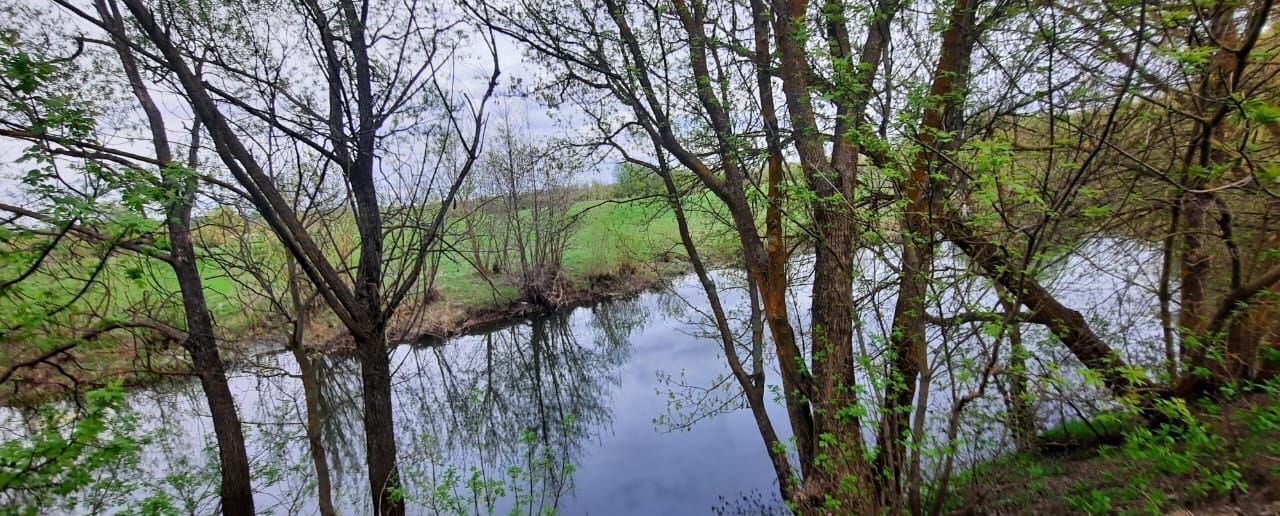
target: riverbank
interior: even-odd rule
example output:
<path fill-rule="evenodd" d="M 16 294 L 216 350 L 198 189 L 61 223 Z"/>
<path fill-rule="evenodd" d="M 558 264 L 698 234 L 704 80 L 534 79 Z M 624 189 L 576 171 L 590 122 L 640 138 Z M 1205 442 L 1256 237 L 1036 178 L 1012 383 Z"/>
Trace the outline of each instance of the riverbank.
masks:
<path fill-rule="evenodd" d="M 692 271 L 686 259 L 680 256 L 666 256 L 652 262 L 639 265 L 627 264 L 612 272 L 595 274 L 580 278 L 565 278 L 555 293 L 555 304 L 536 304 L 518 298 L 496 298 L 490 303 L 461 303 L 444 299 L 439 299 L 395 320 L 388 331 L 389 339 L 395 342 L 428 343 L 440 342 L 461 335 L 478 332 L 525 318 L 551 313 L 605 300 L 633 296 L 651 290 L 664 288 L 672 279 Z M 354 350 L 354 343 L 347 332 L 331 322 L 311 329 L 306 340 L 308 349 L 321 353 L 339 353 Z"/>
<path fill-rule="evenodd" d="M 530 304 L 519 297 L 518 279 L 508 274 L 478 271 L 470 261 L 456 252 L 442 254 L 431 283 L 424 286 L 431 299 L 418 299 L 406 305 L 392 322 L 388 340 L 395 342 L 414 342 L 447 338 L 481 328 L 577 304 L 633 294 L 661 286 L 671 278 L 690 270 L 680 249 L 674 218 L 658 203 L 623 203 L 605 200 L 582 202 L 578 208 L 582 221 L 566 249 L 553 305 Z M 61 394 L 118 379 L 131 386 L 143 386 L 190 373 L 187 357 L 179 343 L 160 339 L 141 331 L 136 334 L 121 333 L 86 343 L 48 359 L 48 363 L 18 370 L 0 393 L 0 404 L 34 404 Z M 221 269 L 211 262 L 201 263 L 210 307 L 217 325 L 224 359 L 231 367 L 254 355 L 282 350 L 286 330 L 268 303 L 254 300 L 240 285 L 233 272 Z M 322 353 L 350 350 L 352 341 L 340 323 L 321 304 L 314 308 L 303 340 L 310 349 Z M 106 278 L 120 293 L 115 300 L 124 311 L 134 298 L 157 297 L 176 289 L 158 268 L 147 284 L 124 278 Z M 724 242 L 711 211 L 693 214 L 696 236 L 705 243 L 706 258 L 714 263 L 730 263 L 733 245 Z M 157 320 L 178 320 L 180 312 L 149 314 Z M 24 358 L 14 353 L 3 353 L 12 364 Z"/>
<path fill-rule="evenodd" d="M 1022 453 L 980 464 L 953 480 L 948 512 L 959 514 L 1165 514 L 1194 515 L 1280 514 L 1280 382 L 1274 381 L 1214 400 L 1202 399 L 1182 413 L 1180 427 L 1147 428 L 1128 424 L 1121 425 L 1089 424 L 1103 435 L 1079 434 L 1082 446 L 1035 454 Z"/>
<path fill-rule="evenodd" d="M 672 278 L 688 272 L 687 262 L 671 261 L 651 265 L 647 270 L 627 269 L 618 274 L 594 276 L 586 279 L 585 285 L 565 288 L 554 305 L 540 305 L 517 300 L 508 300 L 487 304 L 461 305 L 442 300 L 426 305 L 411 322 L 393 323 L 388 339 L 397 343 L 440 342 L 450 338 L 518 320 L 609 299 L 631 296 L 666 285 Z M 110 346 L 72 350 L 50 360 L 48 366 L 26 369 L 15 375 L 10 388 L 0 392 L 0 405 L 34 405 L 53 399 L 59 395 L 116 380 L 131 388 L 145 387 L 171 379 L 189 376 L 191 371 L 187 357 L 180 347 L 166 344 L 162 346 L 136 345 L 120 340 Z M 249 334 L 236 337 L 223 336 L 223 360 L 232 369 L 255 355 L 286 350 L 284 340 L 266 329 L 259 328 Z M 311 352 L 325 354 L 340 354 L 354 351 L 354 343 L 349 334 L 328 317 L 317 317 L 321 322 L 312 325 L 305 333 L 306 348 Z"/>

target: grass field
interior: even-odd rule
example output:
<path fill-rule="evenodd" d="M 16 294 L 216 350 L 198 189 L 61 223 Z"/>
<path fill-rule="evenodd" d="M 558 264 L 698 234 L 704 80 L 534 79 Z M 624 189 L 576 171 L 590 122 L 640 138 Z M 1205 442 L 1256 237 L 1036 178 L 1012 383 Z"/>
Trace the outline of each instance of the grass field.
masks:
<path fill-rule="evenodd" d="M 571 210 L 582 217 L 564 255 L 563 274 L 578 287 L 584 287 L 592 276 L 615 275 L 621 270 L 647 271 L 670 255 L 685 256 L 675 220 L 671 212 L 653 203 L 606 201 L 580 201 Z M 435 278 L 435 284 L 445 302 L 466 307 L 480 307 L 497 302 L 509 301 L 518 295 L 516 284 L 490 276 L 495 282 L 497 291 L 477 272 L 472 264 L 456 253 L 448 253 L 443 257 Z M 714 259 L 731 255 L 732 243 L 715 229 L 719 223 L 707 211 L 689 211 L 690 225 L 696 238 L 706 244 L 707 251 Z"/>
<path fill-rule="evenodd" d="M 563 258 L 562 281 L 571 289 L 588 289 L 593 278 L 635 277 L 651 283 L 664 274 L 684 269 L 683 250 L 673 214 L 660 202 L 628 202 L 603 200 L 577 202 L 570 211 L 580 218 Z M 117 252 L 94 278 L 101 284 L 70 309 L 59 312 L 57 324 L 33 323 L 7 336 L 25 335 L 0 350 L 0 360 L 11 363 L 57 345 L 74 335 L 70 330 L 84 326 L 93 318 L 74 315 L 92 310 L 98 320 L 150 318 L 181 327 L 183 318 L 177 285 L 166 263 Z M 460 252 L 442 252 L 434 277 L 420 278 L 432 286 L 439 297 L 424 308 L 426 318 L 444 326 L 465 319 L 466 314 L 507 306 L 520 295 L 515 278 L 507 274 L 480 274 Z M 200 263 L 208 303 L 221 339 L 230 344 L 276 340 L 283 334 L 265 325 L 271 312 L 264 299 L 241 285 L 252 282 L 245 273 L 223 270 L 215 260 L 205 259 Z M 41 308 L 30 301 L 39 299 L 46 309 L 71 298 L 100 259 L 86 257 L 73 260 L 68 258 L 20 285 L 22 296 L 0 296 L 0 321 L 11 327 L 23 317 L 39 322 Z M 140 352 L 145 352 L 150 359 L 179 367 L 185 357 L 174 346 L 153 358 L 154 350 L 128 345 L 137 340 L 120 337 L 87 342 L 74 352 L 78 368 L 95 371 L 92 376 L 110 376 L 138 366 Z M 692 229 L 708 259 L 723 262 L 734 256 L 734 247 L 707 198 L 693 198 L 687 211 Z M 310 341 L 339 339 L 343 331 L 322 305 L 313 316 Z M 264 263 L 284 265 L 283 250 L 270 235 L 250 247 L 265 256 Z M 236 252 L 238 242 L 228 242 L 222 251 Z M 454 249 L 468 249 L 462 242 L 454 242 Z"/>
<path fill-rule="evenodd" d="M 564 254 L 562 275 L 569 283 L 584 289 L 592 277 L 617 275 L 622 271 L 645 274 L 661 272 L 671 256 L 684 256 L 674 216 L 661 203 L 596 200 L 575 203 L 570 212 L 581 218 Z M 455 311 L 474 310 L 509 303 L 520 295 L 514 278 L 505 274 L 480 275 L 472 263 L 458 251 L 442 252 L 434 277 L 424 277 L 420 281 L 429 281 L 440 295 L 439 303 Z M 246 333 L 258 322 L 244 302 L 252 302 L 252 296 L 237 290 L 238 283 L 214 263 L 206 262 L 201 265 L 211 310 L 228 339 Z M 709 209 L 688 209 L 691 229 L 711 259 L 721 259 L 732 255 L 733 243 L 715 228 L 722 227 Z M 147 290 L 176 293 L 176 283 L 162 263 L 150 266 Z M 463 251 L 468 247 L 462 242 L 454 242 L 454 249 Z M 282 249 L 273 243 L 267 252 L 282 253 Z M 694 202 L 693 206 L 711 206 L 706 202 Z"/>

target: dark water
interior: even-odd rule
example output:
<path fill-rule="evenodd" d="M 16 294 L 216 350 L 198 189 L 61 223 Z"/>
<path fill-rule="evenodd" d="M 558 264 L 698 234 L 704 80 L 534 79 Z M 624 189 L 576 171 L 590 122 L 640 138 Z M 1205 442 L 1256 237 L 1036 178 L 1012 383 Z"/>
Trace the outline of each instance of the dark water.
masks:
<path fill-rule="evenodd" d="M 430 345 L 400 345 L 392 353 L 394 403 L 401 469 L 413 514 L 485 513 L 638 514 L 762 513 L 780 511 L 775 479 L 754 421 L 740 406 L 717 340 L 706 335 L 703 294 L 692 277 L 683 277 L 665 291 L 586 305 Z M 316 514 L 315 475 L 305 436 L 305 396 L 293 355 L 266 352 L 235 371 L 231 382 L 244 424 L 260 511 L 278 514 Z M 211 424 L 197 383 L 185 382 L 130 394 L 130 409 L 140 416 L 141 433 L 153 439 L 136 470 L 123 471 L 141 485 L 119 509 L 162 491 L 185 511 L 200 515 L 217 511 L 217 475 Z M 1097 259 L 1070 259 L 1059 268 L 1052 286 L 1066 302 L 1096 320 L 1099 331 L 1137 363 L 1151 364 L 1160 346 L 1150 298 L 1150 253 L 1106 248 L 1094 245 L 1105 266 L 1097 267 Z M 325 445 L 340 514 L 371 514 L 363 452 L 358 366 L 352 359 L 316 356 Z M 972 390 L 975 379 L 948 373 L 959 364 L 970 370 L 991 354 L 996 343 L 973 329 L 931 336 L 930 364 L 934 369 L 926 445 L 937 445 L 952 401 Z M 999 417 L 999 394 L 993 390 L 967 409 L 958 453 L 972 461 L 1001 451 L 1007 441 Z M 874 351 L 893 305 L 892 290 L 876 289 L 878 278 L 892 277 L 883 260 L 868 254 L 867 276 L 856 280 L 864 293 L 863 331 L 854 345 Z M 1088 389 L 1045 382 L 1038 395 L 1041 425 L 1087 410 L 1099 398 Z M 1040 332 L 1029 328 L 1026 339 L 1034 354 L 1031 374 L 1071 376 L 1072 360 Z M 939 314 L 994 302 L 989 287 L 977 279 L 951 283 L 937 302 Z M 730 313 L 745 333 L 745 296 L 736 273 L 717 274 Z M 793 291 L 797 328 L 804 328 L 806 286 Z M 769 405 L 777 430 L 787 433 L 785 411 L 776 400 Z M 808 284 L 806 266 L 797 265 L 795 285 Z M 1100 274 L 1103 268 L 1123 274 Z"/>
<path fill-rule="evenodd" d="M 696 313 L 675 294 L 652 292 L 629 298 L 595 303 L 431 345 L 401 345 L 392 352 L 394 404 L 402 475 L 410 491 L 410 513 L 487 512 L 489 506 L 477 481 L 500 485 L 505 493 L 491 502 L 494 513 L 539 513 L 554 507 L 562 514 L 707 514 L 715 508 L 756 511 L 777 503 L 776 482 L 753 421 L 726 388 L 705 391 L 727 372 L 716 341 L 700 336 Z M 304 393 L 294 357 L 286 352 L 256 356 L 251 365 L 236 370 L 231 382 L 241 413 L 253 465 L 257 508 L 279 514 L 316 513 L 314 471 L 306 442 Z M 143 415 L 144 432 L 157 438 L 141 464 L 149 483 L 202 515 L 216 510 L 216 473 L 208 468 L 213 429 L 196 383 L 139 391 L 130 397 L 131 409 Z M 316 357 L 324 419 L 324 435 L 333 479 L 335 504 L 343 514 L 370 514 L 360 415 L 358 366 L 352 358 Z M 676 293 L 694 289 L 687 279 L 674 285 Z"/>

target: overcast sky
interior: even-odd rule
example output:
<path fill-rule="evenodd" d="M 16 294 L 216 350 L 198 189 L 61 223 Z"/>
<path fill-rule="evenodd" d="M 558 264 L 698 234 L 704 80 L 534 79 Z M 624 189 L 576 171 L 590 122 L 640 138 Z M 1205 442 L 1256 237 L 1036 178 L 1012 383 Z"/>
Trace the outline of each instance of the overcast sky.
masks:
<path fill-rule="evenodd" d="M 529 136 L 539 139 L 552 139 L 575 133 L 573 125 L 582 122 L 571 110 L 570 104 L 559 110 L 548 109 L 532 97 L 521 96 L 515 85 L 521 84 L 527 89 L 544 77 L 542 66 L 527 59 L 519 46 L 508 38 L 498 35 L 498 58 L 501 70 L 499 95 L 489 107 L 490 137 L 502 117 L 510 117 L 514 126 L 524 128 Z M 104 143 L 150 155 L 152 151 L 143 128 L 138 126 L 121 128 L 120 119 L 141 120 L 140 112 L 126 95 L 122 100 L 99 115 L 101 128 L 112 127 L 100 136 Z M 479 39 L 475 37 L 457 60 L 453 69 L 458 90 L 471 90 L 473 96 L 478 96 L 483 90 L 491 62 L 488 50 Z M 0 139 L 0 199 L 10 202 L 21 201 L 23 197 L 18 179 L 30 166 L 16 162 L 27 144 L 8 139 Z M 155 86 L 151 91 L 165 114 L 167 127 L 174 143 L 186 141 L 192 115 L 184 99 L 171 93 L 163 86 Z M 95 33 L 87 24 L 59 12 L 46 0 L 16 0 L 29 6 L 44 4 L 54 18 L 43 26 L 61 27 L 68 32 L 81 31 Z M 578 179 L 583 183 L 612 181 L 615 165 L 611 158 L 607 158 Z M 114 82 L 123 92 L 124 78 L 107 76 L 99 79 Z M 274 33 L 284 32 L 280 28 L 272 27 Z M 12 5 L 14 0 L 0 0 Z M 0 21 L 0 26 L 10 25 Z"/>

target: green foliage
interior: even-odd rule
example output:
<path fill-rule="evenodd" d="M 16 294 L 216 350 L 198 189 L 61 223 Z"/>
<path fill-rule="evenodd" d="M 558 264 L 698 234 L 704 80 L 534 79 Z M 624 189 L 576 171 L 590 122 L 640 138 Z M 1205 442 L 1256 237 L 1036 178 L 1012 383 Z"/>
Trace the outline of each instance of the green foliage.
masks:
<path fill-rule="evenodd" d="M 651 170 L 642 166 L 630 163 L 624 163 L 616 170 L 613 191 L 614 198 L 634 198 L 655 195 L 664 195 L 666 191 L 661 178 Z"/>
<path fill-rule="evenodd" d="M 1280 432 L 1280 379 L 1273 379 L 1265 383 L 1259 384 L 1256 388 L 1260 391 L 1266 393 L 1269 402 L 1251 406 L 1246 412 L 1243 419 L 1247 429 L 1255 436 L 1261 436 L 1269 433 Z"/>
<path fill-rule="evenodd" d="M 29 435 L 0 443 L 0 490 L 8 498 L 0 511 L 0 515 L 35 514 L 60 502 L 66 510 L 73 511 L 81 502 L 71 496 L 86 488 L 118 495 L 129 490 L 129 481 L 100 475 L 108 468 L 136 464 L 142 443 L 133 435 L 136 425 L 135 418 L 120 411 L 125 396 L 123 388 L 118 383 L 86 392 L 79 413 L 56 405 L 39 408 L 36 430 Z"/>
<path fill-rule="evenodd" d="M 1086 421 L 1067 421 L 1040 434 L 1042 440 L 1090 440 L 1100 434 L 1119 439 L 1120 444 L 1098 447 L 1095 452 L 1067 455 L 1018 454 L 979 464 L 955 478 L 955 485 L 981 484 L 993 477 L 1003 477 L 1000 503 L 986 508 L 995 512 L 1075 512 L 1095 514 L 1164 514 L 1177 507 L 1235 497 L 1249 490 L 1247 471 L 1258 472 L 1260 459 L 1280 453 L 1280 379 L 1256 384 L 1242 384 L 1218 393 L 1212 400 L 1203 399 L 1190 404 L 1176 398 L 1153 400 L 1150 409 L 1162 423 L 1157 425 L 1137 420 L 1133 408 L 1105 412 Z M 955 494 L 944 505 L 954 510 L 963 507 L 962 494 Z M 1280 472 L 1280 468 L 1271 468 L 1271 475 Z"/>
<path fill-rule="evenodd" d="M 70 71 L 55 65 L 53 59 L 42 54 L 42 49 L 21 40 L 14 34 L 0 32 L 0 85 L 10 93 L 3 96 L 5 106 L 9 111 L 22 114 L 26 119 L 28 132 L 39 135 L 49 134 L 65 138 L 85 139 L 93 131 L 95 114 L 90 105 L 60 87 L 49 87 L 57 83 L 71 80 Z"/>
<path fill-rule="evenodd" d="M 661 177 L 654 171 L 646 167 L 631 163 L 622 163 L 616 171 L 612 191 L 612 197 L 622 199 L 631 199 L 656 196 L 667 196 L 667 190 Z M 696 179 L 691 172 L 683 169 L 677 169 L 672 172 L 672 179 L 679 190 L 684 191 L 688 190 L 690 186 L 696 184 Z"/>
<path fill-rule="evenodd" d="M 140 516 L 174 516 L 183 514 L 174 504 L 173 500 L 167 493 L 159 492 L 144 499 L 138 506 L 136 511 L 130 512 L 127 511 L 123 514 L 137 514 Z"/>
<path fill-rule="evenodd" d="M 1068 497 L 1068 505 L 1074 509 L 1090 514 L 1104 514 L 1111 513 L 1113 510 L 1111 498 L 1101 490 L 1093 489 L 1082 495 L 1072 495 Z"/>
<path fill-rule="evenodd" d="M 1135 423 L 1131 413 L 1123 411 L 1102 412 L 1087 420 L 1072 419 L 1064 421 L 1040 433 L 1040 439 L 1045 441 L 1060 442 L 1087 441 L 1095 439 L 1122 435 L 1124 431 Z"/>
<path fill-rule="evenodd" d="M 1126 457 L 1149 464 L 1159 473 L 1178 475 L 1191 475 L 1194 479 L 1189 487 L 1194 496 L 1221 495 L 1247 490 L 1239 464 L 1231 458 L 1228 443 L 1224 437 L 1211 431 L 1209 427 L 1192 413 L 1183 400 L 1157 400 L 1156 409 L 1171 422 L 1154 428 L 1138 427 L 1126 433 L 1122 451 Z"/>
<path fill-rule="evenodd" d="M 1241 110 L 1245 118 L 1251 122 L 1261 125 L 1270 124 L 1280 122 L 1280 107 L 1269 103 L 1265 99 L 1254 97 L 1245 98 L 1241 103 Z"/>
<path fill-rule="evenodd" d="M 431 513 L 464 515 L 475 514 L 496 514 L 501 501 L 510 505 L 507 514 L 514 516 L 552 515 L 557 513 L 555 504 L 547 501 L 559 499 L 560 490 L 566 489 L 576 468 L 566 458 L 558 455 L 549 444 L 542 442 L 538 433 L 531 429 L 524 429 L 515 439 L 520 461 L 509 465 L 499 474 L 473 465 L 464 476 L 455 465 L 443 465 L 444 456 L 434 453 L 426 457 L 426 465 L 433 468 L 444 466 L 428 474 L 409 468 L 408 475 L 418 477 L 418 482 L 425 486 L 422 498 L 416 498 L 406 490 L 400 493 L 407 501 L 429 508 Z M 440 442 L 433 436 L 421 436 L 426 449 L 437 449 Z M 576 423 L 571 417 L 561 423 L 567 431 Z"/>

